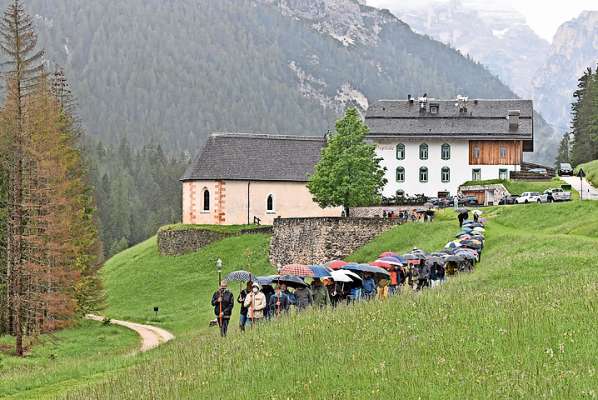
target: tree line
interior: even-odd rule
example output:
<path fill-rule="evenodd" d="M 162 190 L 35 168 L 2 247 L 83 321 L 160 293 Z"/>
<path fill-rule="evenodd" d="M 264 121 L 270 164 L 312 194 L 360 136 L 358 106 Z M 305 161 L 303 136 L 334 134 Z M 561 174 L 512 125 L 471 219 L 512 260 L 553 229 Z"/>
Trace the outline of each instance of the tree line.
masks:
<path fill-rule="evenodd" d="M 570 162 L 575 165 L 581 164 L 598 159 L 598 65 L 593 72 L 590 66 L 578 80 L 578 86 L 573 95 L 574 99 L 572 106 L 571 132 L 565 134 L 561 141 L 558 154 L 557 162 Z"/>
<path fill-rule="evenodd" d="M 31 17 L 26 13 L 20 0 L 12 0 L 0 21 L 0 49 L 4 55 L 3 71 L 5 95 L 0 114 L 0 222 L 0 261 L 0 334 L 7 333 L 15 337 L 17 355 L 22 356 L 26 350 L 25 337 L 64 328 L 72 323 L 77 316 L 98 309 L 103 303 L 103 292 L 96 273 L 101 259 L 101 246 L 95 220 L 95 207 L 92 189 L 86 174 L 87 168 L 80 149 L 81 128 L 73 112 L 74 106 L 69 85 L 60 69 L 50 74 L 44 60 L 44 52 L 37 47 L 37 37 Z"/>

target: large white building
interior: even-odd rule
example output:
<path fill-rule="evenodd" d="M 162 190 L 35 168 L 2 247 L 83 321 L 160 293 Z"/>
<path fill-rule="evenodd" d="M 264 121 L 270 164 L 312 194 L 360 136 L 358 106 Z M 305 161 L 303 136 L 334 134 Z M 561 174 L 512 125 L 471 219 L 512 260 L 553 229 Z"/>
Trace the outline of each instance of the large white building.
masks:
<path fill-rule="evenodd" d="M 393 197 L 400 191 L 407 195 L 423 194 L 427 196 L 436 196 L 441 192 L 456 194 L 460 185 L 469 180 L 508 179 L 511 171 L 519 171 L 524 152 L 533 152 L 533 106 L 531 100 L 471 100 L 459 97 L 455 100 L 436 100 L 423 97 L 418 99 L 396 100 L 380 100 L 371 105 L 366 114 L 366 122 L 370 131 L 367 139 L 376 144 L 376 150 L 387 170 L 386 177 L 388 182 L 383 191 L 384 197 Z"/>

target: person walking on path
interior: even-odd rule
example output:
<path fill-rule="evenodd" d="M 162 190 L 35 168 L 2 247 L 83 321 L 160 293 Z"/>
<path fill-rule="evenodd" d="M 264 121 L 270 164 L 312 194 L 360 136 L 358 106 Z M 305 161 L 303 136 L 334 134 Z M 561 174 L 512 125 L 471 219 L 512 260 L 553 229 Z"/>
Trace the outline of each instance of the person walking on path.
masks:
<path fill-rule="evenodd" d="M 390 295 L 394 295 L 398 290 L 399 280 L 399 267 L 395 266 L 389 271 L 390 277 L 389 293 Z"/>
<path fill-rule="evenodd" d="M 247 283 L 246 289 L 242 289 L 237 299 L 237 301 L 241 306 L 240 314 L 239 325 L 241 331 L 245 331 L 245 327 L 247 323 L 248 319 L 248 307 L 245 307 L 244 303 L 247 296 L 251 291 L 252 287 L 252 283 L 251 281 Z"/>
<path fill-rule="evenodd" d="M 330 305 L 330 299 L 328 289 L 324 286 L 319 278 L 314 278 L 312 284 L 313 303 L 314 307 L 318 307 L 323 308 Z"/>
<path fill-rule="evenodd" d="M 214 312 L 217 318 L 221 336 L 224 337 L 227 335 L 228 326 L 234 305 L 234 298 L 232 293 L 228 290 L 226 281 L 222 281 L 218 290 L 213 294 L 211 303 L 214 308 Z"/>
<path fill-rule="evenodd" d="M 296 307 L 298 311 L 302 311 L 313 304 L 313 296 L 309 287 L 302 286 L 295 289 L 294 293 L 296 301 Z"/>
<path fill-rule="evenodd" d="M 252 327 L 256 324 L 263 320 L 264 316 L 264 310 L 267 306 L 265 294 L 260 291 L 260 287 L 257 283 L 253 283 L 251 292 L 247 296 L 244 303 L 244 307 L 248 307 L 248 318 L 250 323 Z"/>

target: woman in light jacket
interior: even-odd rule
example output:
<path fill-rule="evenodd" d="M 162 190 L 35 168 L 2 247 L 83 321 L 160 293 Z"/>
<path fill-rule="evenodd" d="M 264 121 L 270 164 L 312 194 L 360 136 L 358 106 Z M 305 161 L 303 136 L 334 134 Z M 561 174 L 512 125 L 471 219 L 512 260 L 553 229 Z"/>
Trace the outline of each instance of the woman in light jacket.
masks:
<path fill-rule="evenodd" d="M 261 292 L 258 284 L 254 283 L 252 287 L 252 291 L 247 295 L 245 299 L 244 306 L 248 308 L 248 319 L 250 323 L 257 323 L 264 319 L 264 310 L 266 307 L 266 299 L 265 294 Z"/>

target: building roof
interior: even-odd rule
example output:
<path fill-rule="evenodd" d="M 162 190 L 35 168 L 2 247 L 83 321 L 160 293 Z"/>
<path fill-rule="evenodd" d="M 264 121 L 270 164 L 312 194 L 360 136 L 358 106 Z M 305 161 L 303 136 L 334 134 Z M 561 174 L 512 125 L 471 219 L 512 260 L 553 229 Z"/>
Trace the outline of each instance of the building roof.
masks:
<path fill-rule="evenodd" d="M 321 151 L 325 145 L 325 139 L 318 137 L 309 137 L 237 133 L 214 133 L 209 136 L 207 141 L 180 180 L 184 181 L 197 180 L 241 180 L 307 182 L 309 175 L 313 173 L 314 168 L 321 155 Z"/>
<path fill-rule="evenodd" d="M 452 138 L 504 140 L 524 140 L 524 151 L 533 151 L 533 104 L 531 100 L 521 100 L 517 99 L 509 100 L 437 100 L 428 98 L 423 109 L 418 99 L 408 100 L 380 100 L 372 104 L 366 113 L 366 123 L 370 129 L 369 138 L 381 137 L 430 138 Z M 516 125 L 513 120 L 509 121 L 509 114 L 518 115 Z M 437 106 L 437 113 L 432 113 L 431 106 Z"/>

